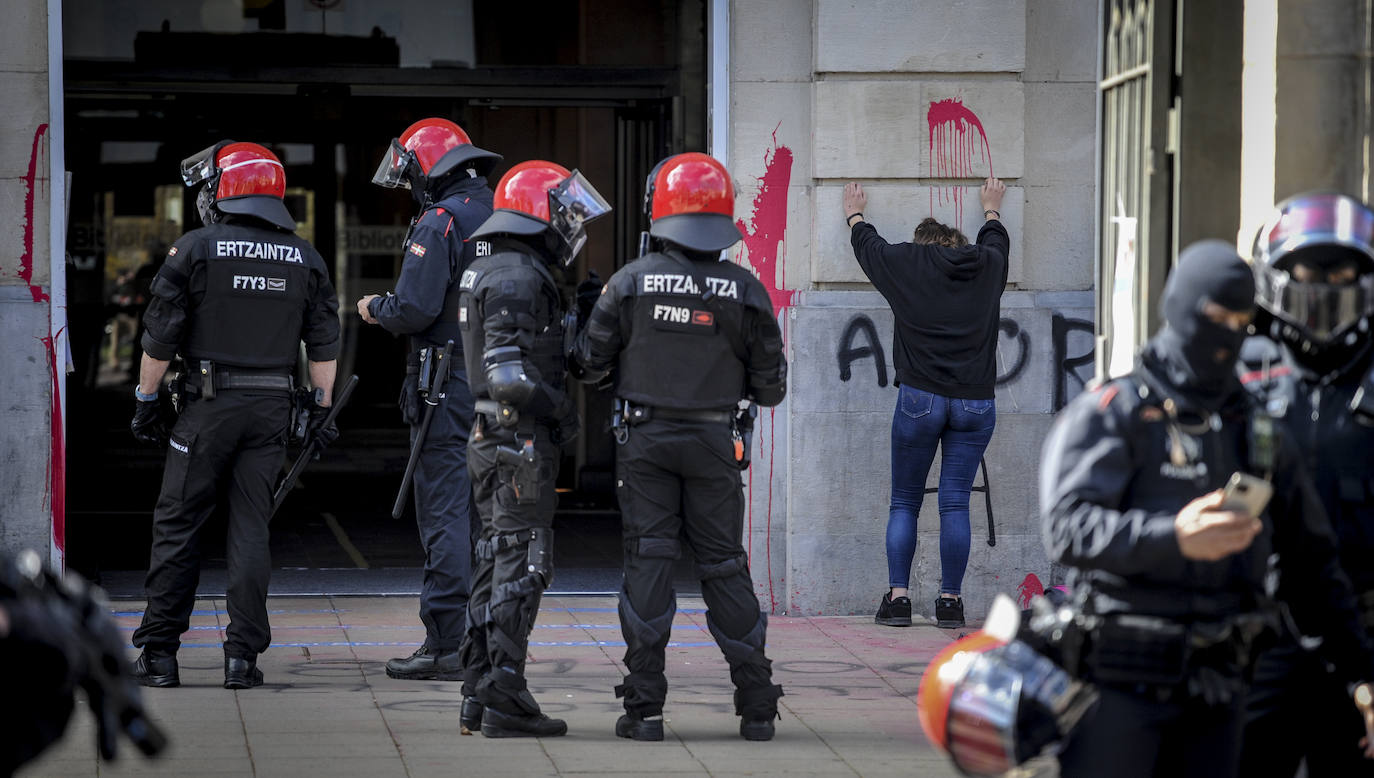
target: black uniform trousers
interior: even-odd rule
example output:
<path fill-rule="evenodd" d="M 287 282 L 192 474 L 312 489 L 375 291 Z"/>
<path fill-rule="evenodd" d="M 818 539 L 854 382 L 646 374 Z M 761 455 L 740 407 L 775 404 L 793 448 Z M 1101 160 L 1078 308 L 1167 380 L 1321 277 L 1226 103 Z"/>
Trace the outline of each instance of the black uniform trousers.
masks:
<path fill-rule="evenodd" d="M 1164 702 L 1154 695 L 1152 687 L 1128 687 L 1100 684 L 1100 699 L 1075 728 L 1058 759 L 1062 778 L 1097 778 L 1108 775 L 1119 778 L 1235 778 L 1243 719 L 1240 696 L 1225 705 L 1207 705 L 1201 698 L 1182 695 Z"/>
<path fill-rule="evenodd" d="M 1328 669 L 1326 661 L 1318 654 L 1304 650 L 1290 638 L 1261 655 L 1255 667 L 1253 683 L 1246 704 L 1246 720 L 1241 759 L 1241 775 L 1292 778 L 1305 757 L 1309 778 L 1339 778 L 1374 775 L 1374 761 L 1363 758 L 1358 742 L 1365 734 L 1362 720 L 1344 683 Z"/>
<path fill-rule="evenodd" d="M 515 464 L 501 458 L 498 449 L 518 450 L 515 432 L 501 428 L 488 416 L 482 440 L 469 439 L 468 462 L 481 529 L 471 596 L 468 605 L 468 627 L 460 650 L 464 672 L 463 695 L 476 697 L 484 704 L 512 714 L 537 714 L 540 710 L 525 690 L 524 675 L 528 643 L 542 594 L 553 579 L 552 526 L 557 500 L 555 484 L 560 462 L 560 447 L 552 442 L 553 430 L 541 424 L 535 430 L 535 449 L 538 459 L 538 493 L 535 503 L 521 503 L 514 486 Z"/>
<path fill-rule="evenodd" d="M 465 369 L 454 369 L 447 380 L 418 459 L 413 484 L 418 528 L 425 555 L 420 598 L 419 614 L 426 631 L 426 646 L 441 652 L 458 650 L 466 628 L 466 616 L 472 572 L 472 557 L 477 525 L 473 517 L 472 493 L 467 460 L 468 439 L 472 423 L 474 402 L 469 390 Z M 411 425 L 412 444 L 420 426 Z"/>
<path fill-rule="evenodd" d="M 694 555 L 706 605 L 708 627 L 724 653 L 736 690 L 736 713 L 752 719 L 773 719 L 781 689 L 771 684 L 771 663 L 765 656 L 766 619 L 755 594 L 743 542 L 744 496 L 730 429 L 725 423 L 652 419 L 631 428 L 627 440 L 617 451 L 617 490 L 622 517 L 624 549 L 624 579 L 620 599 L 620 620 L 627 647 L 624 660 L 629 673 L 616 695 L 623 696 L 626 712 L 642 717 L 661 714 L 666 695 L 665 654 L 677 605 L 671 575 L 684 540 Z"/>
<path fill-rule="evenodd" d="M 283 465 L 291 402 L 286 392 L 220 390 L 215 400 L 191 399 L 172 430 L 161 491 L 154 511 L 153 538 L 146 587 L 148 602 L 141 625 L 133 635 L 133 644 L 155 653 L 174 654 L 189 623 L 200 573 L 200 533 L 221 495 L 227 499 L 228 517 L 226 553 L 228 569 L 227 606 L 229 621 L 223 650 L 228 657 L 254 659 L 269 646 L 271 637 L 266 602 L 270 573 L 269 523 L 274 485 Z"/>

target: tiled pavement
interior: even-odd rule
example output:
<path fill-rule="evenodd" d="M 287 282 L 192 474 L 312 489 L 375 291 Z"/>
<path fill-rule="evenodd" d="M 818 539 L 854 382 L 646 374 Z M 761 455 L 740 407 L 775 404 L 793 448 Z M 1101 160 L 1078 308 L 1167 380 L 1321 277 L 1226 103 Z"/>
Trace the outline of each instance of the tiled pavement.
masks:
<path fill-rule="evenodd" d="M 496 740 L 458 734 L 459 683 L 393 681 L 381 669 L 386 658 L 409 654 L 423 638 L 415 598 L 272 598 L 273 648 L 259 659 L 267 685 L 238 693 L 221 689 L 223 600 L 200 600 L 180 655 L 182 688 L 147 690 L 146 703 L 173 740 L 163 759 L 144 761 L 125 741 L 119 762 L 101 765 L 95 755 L 92 718 L 80 706 L 65 738 L 19 776 L 169 775 L 340 776 L 452 776 L 602 774 L 955 776 L 952 766 L 927 744 L 918 726 L 914 692 L 928 660 L 956 635 L 930 626 L 896 629 L 874 625 L 871 617 L 773 617 L 769 623 L 769 653 L 786 692 L 774 741 L 754 744 L 739 738 L 726 666 L 706 627 L 700 599 L 683 598 L 668 651 L 667 739 L 661 743 L 636 743 L 614 737 L 613 724 L 621 709 L 611 690 L 621 680 L 623 647 L 613 597 L 545 597 L 531 645 L 530 688 L 549 714 L 569 720 L 568 736 L 537 740 Z M 118 621 L 129 633 L 139 621 L 141 603 L 119 603 Z"/>

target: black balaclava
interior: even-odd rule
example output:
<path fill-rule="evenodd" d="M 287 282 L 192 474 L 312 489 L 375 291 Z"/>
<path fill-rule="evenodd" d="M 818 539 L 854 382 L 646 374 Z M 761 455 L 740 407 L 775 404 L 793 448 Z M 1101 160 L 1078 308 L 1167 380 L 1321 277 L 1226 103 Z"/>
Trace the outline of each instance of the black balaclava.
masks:
<path fill-rule="evenodd" d="M 1199 410 L 1217 411 L 1238 386 L 1234 370 L 1246 330 L 1236 331 L 1208 319 L 1202 310 L 1207 302 L 1213 302 L 1232 312 L 1254 311 L 1255 283 L 1252 270 L 1230 245 L 1220 240 L 1205 240 L 1193 244 L 1181 252 L 1178 263 L 1169 277 L 1162 296 L 1161 311 L 1165 324 L 1148 343 L 1142 357 L 1148 367 L 1154 368 L 1170 385 L 1171 392 Z"/>

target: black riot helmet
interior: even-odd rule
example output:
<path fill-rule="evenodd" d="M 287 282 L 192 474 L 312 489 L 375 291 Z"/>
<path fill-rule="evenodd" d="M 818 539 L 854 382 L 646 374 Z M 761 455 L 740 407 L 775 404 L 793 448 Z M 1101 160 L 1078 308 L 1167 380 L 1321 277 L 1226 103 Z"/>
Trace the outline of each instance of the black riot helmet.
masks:
<path fill-rule="evenodd" d="M 1298 359 L 1331 367 L 1369 340 L 1370 319 L 1374 312 L 1374 211 L 1357 199 L 1340 193 L 1312 192 L 1293 196 L 1278 204 L 1255 238 L 1253 256 L 1257 285 L 1257 303 L 1273 320 L 1270 333 L 1288 343 Z"/>

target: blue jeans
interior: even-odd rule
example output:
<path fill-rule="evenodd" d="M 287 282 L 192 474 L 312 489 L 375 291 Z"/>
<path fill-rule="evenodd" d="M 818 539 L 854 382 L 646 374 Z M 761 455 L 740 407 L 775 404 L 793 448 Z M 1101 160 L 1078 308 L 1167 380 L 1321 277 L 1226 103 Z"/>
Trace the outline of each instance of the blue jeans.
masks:
<path fill-rule="evenodd" d="M 941 593 L 959 594 L 970 551 L 969 500 L 975 475 L 993 433 L 996 418 L 995 401 L 951 398 L 902 385 L 893 419 L 891 439 L 891 497 L 886 542 L 890 587 L 907 589 L 917 542 L 917 519 L 925 494 L 925 483 L 938 445 L 943 452 L 938 496 L 940 520 Z"/>

